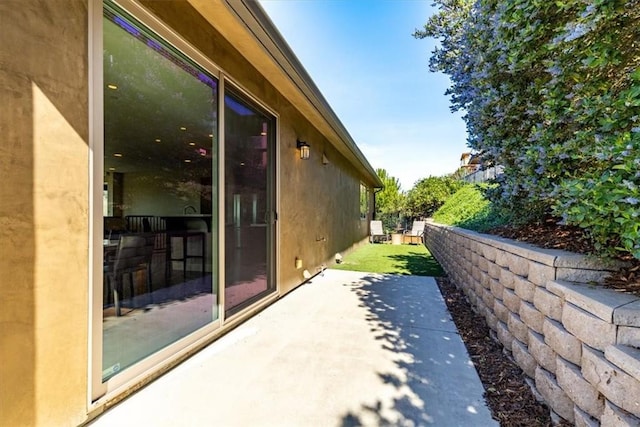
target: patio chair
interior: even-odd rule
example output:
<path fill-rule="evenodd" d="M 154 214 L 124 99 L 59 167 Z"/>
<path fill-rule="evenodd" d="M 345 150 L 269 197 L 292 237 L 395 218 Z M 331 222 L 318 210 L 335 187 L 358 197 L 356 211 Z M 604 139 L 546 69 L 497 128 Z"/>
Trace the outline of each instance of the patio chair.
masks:
<path fill-rule="evenodd" d="M 412 230 L 405 230 L 403 234 L 403 243 L 417 244 L 423 242 L 423 238 L 425 226 L 425 221 L 414 221 L 412 225 Z"/>
<path fill-rule="evenodd" d="M 377 241 L 388 241 L 388 235 L 384 232 L 383 228 L 382 221 L 378 220 L 374 220 L 370 222 L 370 243 L 373 243 Z"/>

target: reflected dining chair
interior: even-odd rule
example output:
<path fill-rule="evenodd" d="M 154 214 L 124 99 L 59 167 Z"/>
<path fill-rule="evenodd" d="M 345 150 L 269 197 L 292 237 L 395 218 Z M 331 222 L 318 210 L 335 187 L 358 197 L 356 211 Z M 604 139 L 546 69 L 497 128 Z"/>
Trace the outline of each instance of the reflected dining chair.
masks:
<path fill-rule="evenodd" d="M 121 299 L 124 293 L 124 277 L 127 276 L 130 290 L 130 298 L 134 298 L 134 287 L 135 289 L 134 273 L 141 271 L 145 271 L 147 293 L 151 299 L 152 285 L 152 275 L 151 266 L 155 240 L 155 235 L 150 234 L 134 234 L 121 236 L 114 257 L 105 264 L 105 275 L 107 287 L 113 292 L 113 297 L 116 314 L 116 316 L 121 316 Z"/>

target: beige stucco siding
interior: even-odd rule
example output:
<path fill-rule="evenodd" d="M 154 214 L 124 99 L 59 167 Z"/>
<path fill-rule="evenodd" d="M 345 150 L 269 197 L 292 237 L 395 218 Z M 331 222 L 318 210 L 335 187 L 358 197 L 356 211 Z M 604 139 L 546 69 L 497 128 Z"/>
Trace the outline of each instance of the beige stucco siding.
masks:
<path fill-rule="evenodd" d="M 88 309 L 88 160 L 87 5 L 85 1 L 43 2 L 22 0 L 0 2 L 0 139 L 0 167 L 2 182 L 0 186 L 0 424 L 14 426 L 38 424 L 59 425 L 79 423 L 86 417 Z"/>

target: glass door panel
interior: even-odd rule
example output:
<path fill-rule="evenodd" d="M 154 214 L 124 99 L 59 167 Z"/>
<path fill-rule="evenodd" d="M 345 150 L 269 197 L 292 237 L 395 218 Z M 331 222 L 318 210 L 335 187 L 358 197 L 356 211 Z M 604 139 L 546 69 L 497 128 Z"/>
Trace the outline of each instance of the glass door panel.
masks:
<path fill-rule="evenodd" d="M 225 97 L 225 213 L 225 314 L 231 315 L 275 290 L 275 282 L 272 277 L 273 235 L 273 172 L 274 168 L 273 153 L 275 134 L 275 118 L 254 105 L 243 97 L 227 90 Z"/>
<path fill-rule="evenodd" d="M 103 23 L 104 55 L 104 235 L 103 344 L 103 381 L 141 360 L 218 319 L 217 277 L 218 241 L 216 176 L 217 172 L 217 80 L 178 52 L 123 11 L 106 2 Z"/>

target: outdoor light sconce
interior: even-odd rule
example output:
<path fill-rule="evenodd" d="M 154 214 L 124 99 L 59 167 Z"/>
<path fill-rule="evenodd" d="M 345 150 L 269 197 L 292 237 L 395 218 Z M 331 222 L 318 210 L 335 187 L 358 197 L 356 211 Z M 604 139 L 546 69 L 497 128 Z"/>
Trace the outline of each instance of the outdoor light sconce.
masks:
<path fill-rule="evenodd" d="M 309 144 L 303 141 L 297 140 L 297 148 L 299 149 L 300 153 L 300 158 L 304 160 L 305 160 L 309 159 L 310 155 L 310 148 Z"/>

